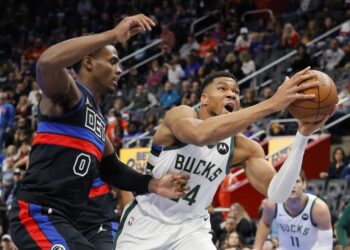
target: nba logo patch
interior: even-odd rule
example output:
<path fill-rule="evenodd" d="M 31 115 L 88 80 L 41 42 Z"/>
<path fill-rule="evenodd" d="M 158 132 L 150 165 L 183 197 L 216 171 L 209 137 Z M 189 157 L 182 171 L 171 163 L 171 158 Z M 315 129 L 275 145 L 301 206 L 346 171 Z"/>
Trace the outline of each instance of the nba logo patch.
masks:
<path fill-rule="evenodd" d="M 304 213 L 302 216 L 303 221 L 304 220 L 307 220 L 308 218 L 308 214 Z"/>
<path fill-rule="evenodd" d="M 130 217 L 129 222 L 128 220 L 128 225 L 130 225 L 131 226 L 135 220 L 135 218 L 134 217 Z"/>

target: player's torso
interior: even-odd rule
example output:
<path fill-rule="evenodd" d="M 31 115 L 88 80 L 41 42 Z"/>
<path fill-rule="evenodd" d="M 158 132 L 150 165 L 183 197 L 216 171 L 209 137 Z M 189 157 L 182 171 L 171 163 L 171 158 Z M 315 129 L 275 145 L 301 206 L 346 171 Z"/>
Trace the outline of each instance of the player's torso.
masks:
<path fill-rule="evenodd" d="M 90 187 L 97 173 L 97 167 L 99 166 L 105 145 L 105 137 L 106 123 L 98 107 L 94 102 L 91 92 L 85 87 L 79 84 L 82 95 L 82 99 L 72 110 L 61 116 L 49 116 L 39 115 L 39 122 L 37 132 L 33 142 L 32 149 L 30 155 L 30 164 L 19 191 L 18 198 L 34 203 L 58 209 L 65 213 L 70 217 L 76 218 L 87 199 Z"/>
<path fill-rule="evenodd" d="M 317 228 L 313 224 L 311 215 L 312 207 L 317 197 L 313 195 L 308 195 L 308 200 L 303 210 L 297 215 L 293 216 L 288 213 L 285 208 L 283 204 L 277 204 L 277 210 L 276 219 L 278 230 L 280 249 L 286 250 L 287 249 L 305 249 L 303 250 L 311 249 L 316 244 L 317 238 Z"/>
<path fill-rule="evenodd" d="M 148 214 L 166 222 L 173 223 L 179 223 L 188 218 L 194 218 L 206 215 L 207 213 L 206 209 L 210 204 L 215 193 L 218 187 L 226 175 L 228 167 L 231 166 L 234 145 L 233 147 L 233 138 L 228 138 L 215 145 L 199 147 L 194 145 L 182 144 L 175 145 L 170 147 L 166 147 L 161 150 L 153 145 L 148 164 L 148 168 L 152 168 L 152 175 L 158 178 L 169 172 L 177 173 L 181 172 L 188 173 L 190 177 L 188 184 L 191 187 L 184 198 L 174 200 L 168 199 L 152 194 L 136 196 L 142 210 Z"/>

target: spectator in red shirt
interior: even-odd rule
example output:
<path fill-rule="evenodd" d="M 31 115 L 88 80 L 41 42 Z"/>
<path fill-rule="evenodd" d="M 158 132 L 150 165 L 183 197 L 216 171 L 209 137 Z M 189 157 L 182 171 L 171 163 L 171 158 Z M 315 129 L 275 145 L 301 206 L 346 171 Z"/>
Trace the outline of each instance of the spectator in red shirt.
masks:
<path fill-rule="evenodd" d="M 199 56 L 203 58 L 204 56 L 205 58 L 206 54 L 212 50 L 217 50 L 217 42 L 211 37 L 206 33 L 203 38 L 202 42 L 200 43 L 199 52 Z"/>
<path fill-rule="evenodd" d="M 174 33 L 169 29 L 168 25 L 164 25 L 166 24 L 162 25 L 162 29 L 160 35 L 161 40 L 162 38 L 162 42 L 160 43 L 160 47 L 164 46 L 162 45 L 166 45 L 171 49 L 173 49 L 175 45 L 175 41 L 176 42 Z"/>
<path fill-rule="evenodd" d="M 300 43 L 300 39 L 298 33 L 297 33 L 292 25 L 293 24 L 287 23 L 284 26 L 282 35 L 281 44 L 281 48 L 295 48 L 296 45 Z"/>

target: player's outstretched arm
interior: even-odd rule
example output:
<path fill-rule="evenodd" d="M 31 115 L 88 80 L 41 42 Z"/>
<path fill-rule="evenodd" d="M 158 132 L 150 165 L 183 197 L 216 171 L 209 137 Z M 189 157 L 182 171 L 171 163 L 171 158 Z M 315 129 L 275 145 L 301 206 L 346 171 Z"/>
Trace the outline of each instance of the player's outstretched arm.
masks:
<path fill-rule="evenodd" d="M 263 201 L 263 212 L 257 228 L 254 245 L 253 250 L 261 250 L 263 247 L 265 241 L 266 241 L 267 237 L 271 231 L 271 225 L 274 218 L 275 210 L 275 203 L 267 199 Z"/>
<path fill-rule="evenodd" d="M 299 84 L 314 77 L 314 74 L 309 72 L 307 68 L 288 79 L 281 85 L 273 97 L 265 101 L 258 104 L 232 113 L 213 117 L 200 121 L 196 117 L 194 111 L 189 107 L 183 106 L 177 107 L 168 112 L 164 120 L 165 126 L 169 128 L 174 136 L 183 143 L 193 144 L 199 146 L 214 144 L 230 136 L 238 134 L 247 126 L 270 114 L 281 110 L 297 99 L 309 99 L 314 98 L 314 95 L 305 95 L 298 93 L 299 91 L 316 86 L 316 83 Z"/>
<path fill-rule="evenodd" d="M 156 179 L 149 175 L 141 174 L 129 167 L 119 160 L 118 156 L 114 153 L 113 147 L 108 137 L 106 140 L 106 147 L 103 158 L 102 158 L 100 170 L 101 178 L 109 184 L 119 189 L 129 191 L 135 192 L 140 194 L 145 193 L 152 192 L 168 198 L 180 198 L 185 195 L 185 191 L 189 190 L 187 183 L 189 178 L 189 174 L 178 173 L 180 174 L 169 173 L 163 176 L 159 179 Z"/>
<path fill-rule="evenodd" d="M 64 95 L 75 91 L 77 96 L 79 97 L 79 93 L 73 84 L 73 80 L 69 75 L 65 68 L 71 66 L 86 56 L 100 49 L 109 44 L 117 42 L 124 42 L 137 33 L 149 30 L 155 25 L 151 19 L 142 14 L 126 17 L 114 28 L 105 32 L 93 35 L 79 37 L 67 40 L 50 47 L 42 54 L 37 63 L 37 80 L 45 96 L 53 99 L 59 95 Z"/>

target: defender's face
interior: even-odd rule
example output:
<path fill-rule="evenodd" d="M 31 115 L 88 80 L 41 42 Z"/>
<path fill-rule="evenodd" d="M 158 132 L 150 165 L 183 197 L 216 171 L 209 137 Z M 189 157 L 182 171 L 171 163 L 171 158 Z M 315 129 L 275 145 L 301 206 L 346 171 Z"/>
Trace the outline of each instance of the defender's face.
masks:
<path fill-rule="evenodd" d="M 117 51 L 112 45 L 108 45 L 104 48 L 103 48 L 99 55 L 94 58 L 94 67 L 95 75 L 94 75 L 96 79 L 103 87 L 107 89 L 114 90 L 118 83 L 118 81 L 122 72 L 121 65 L 120 67 Z"/>
<path fill-rule="evenodd" d="M 239 110 L 240 106 L 240 93 L 238 83 L 230 77 L 219 77 L 214 79 L 212 83 L 207 86 L 203 93 L 201 97 L 201 104 L 207 106 L 208 112 L 214 115 L 219 115 L 231 113 Z"/>

